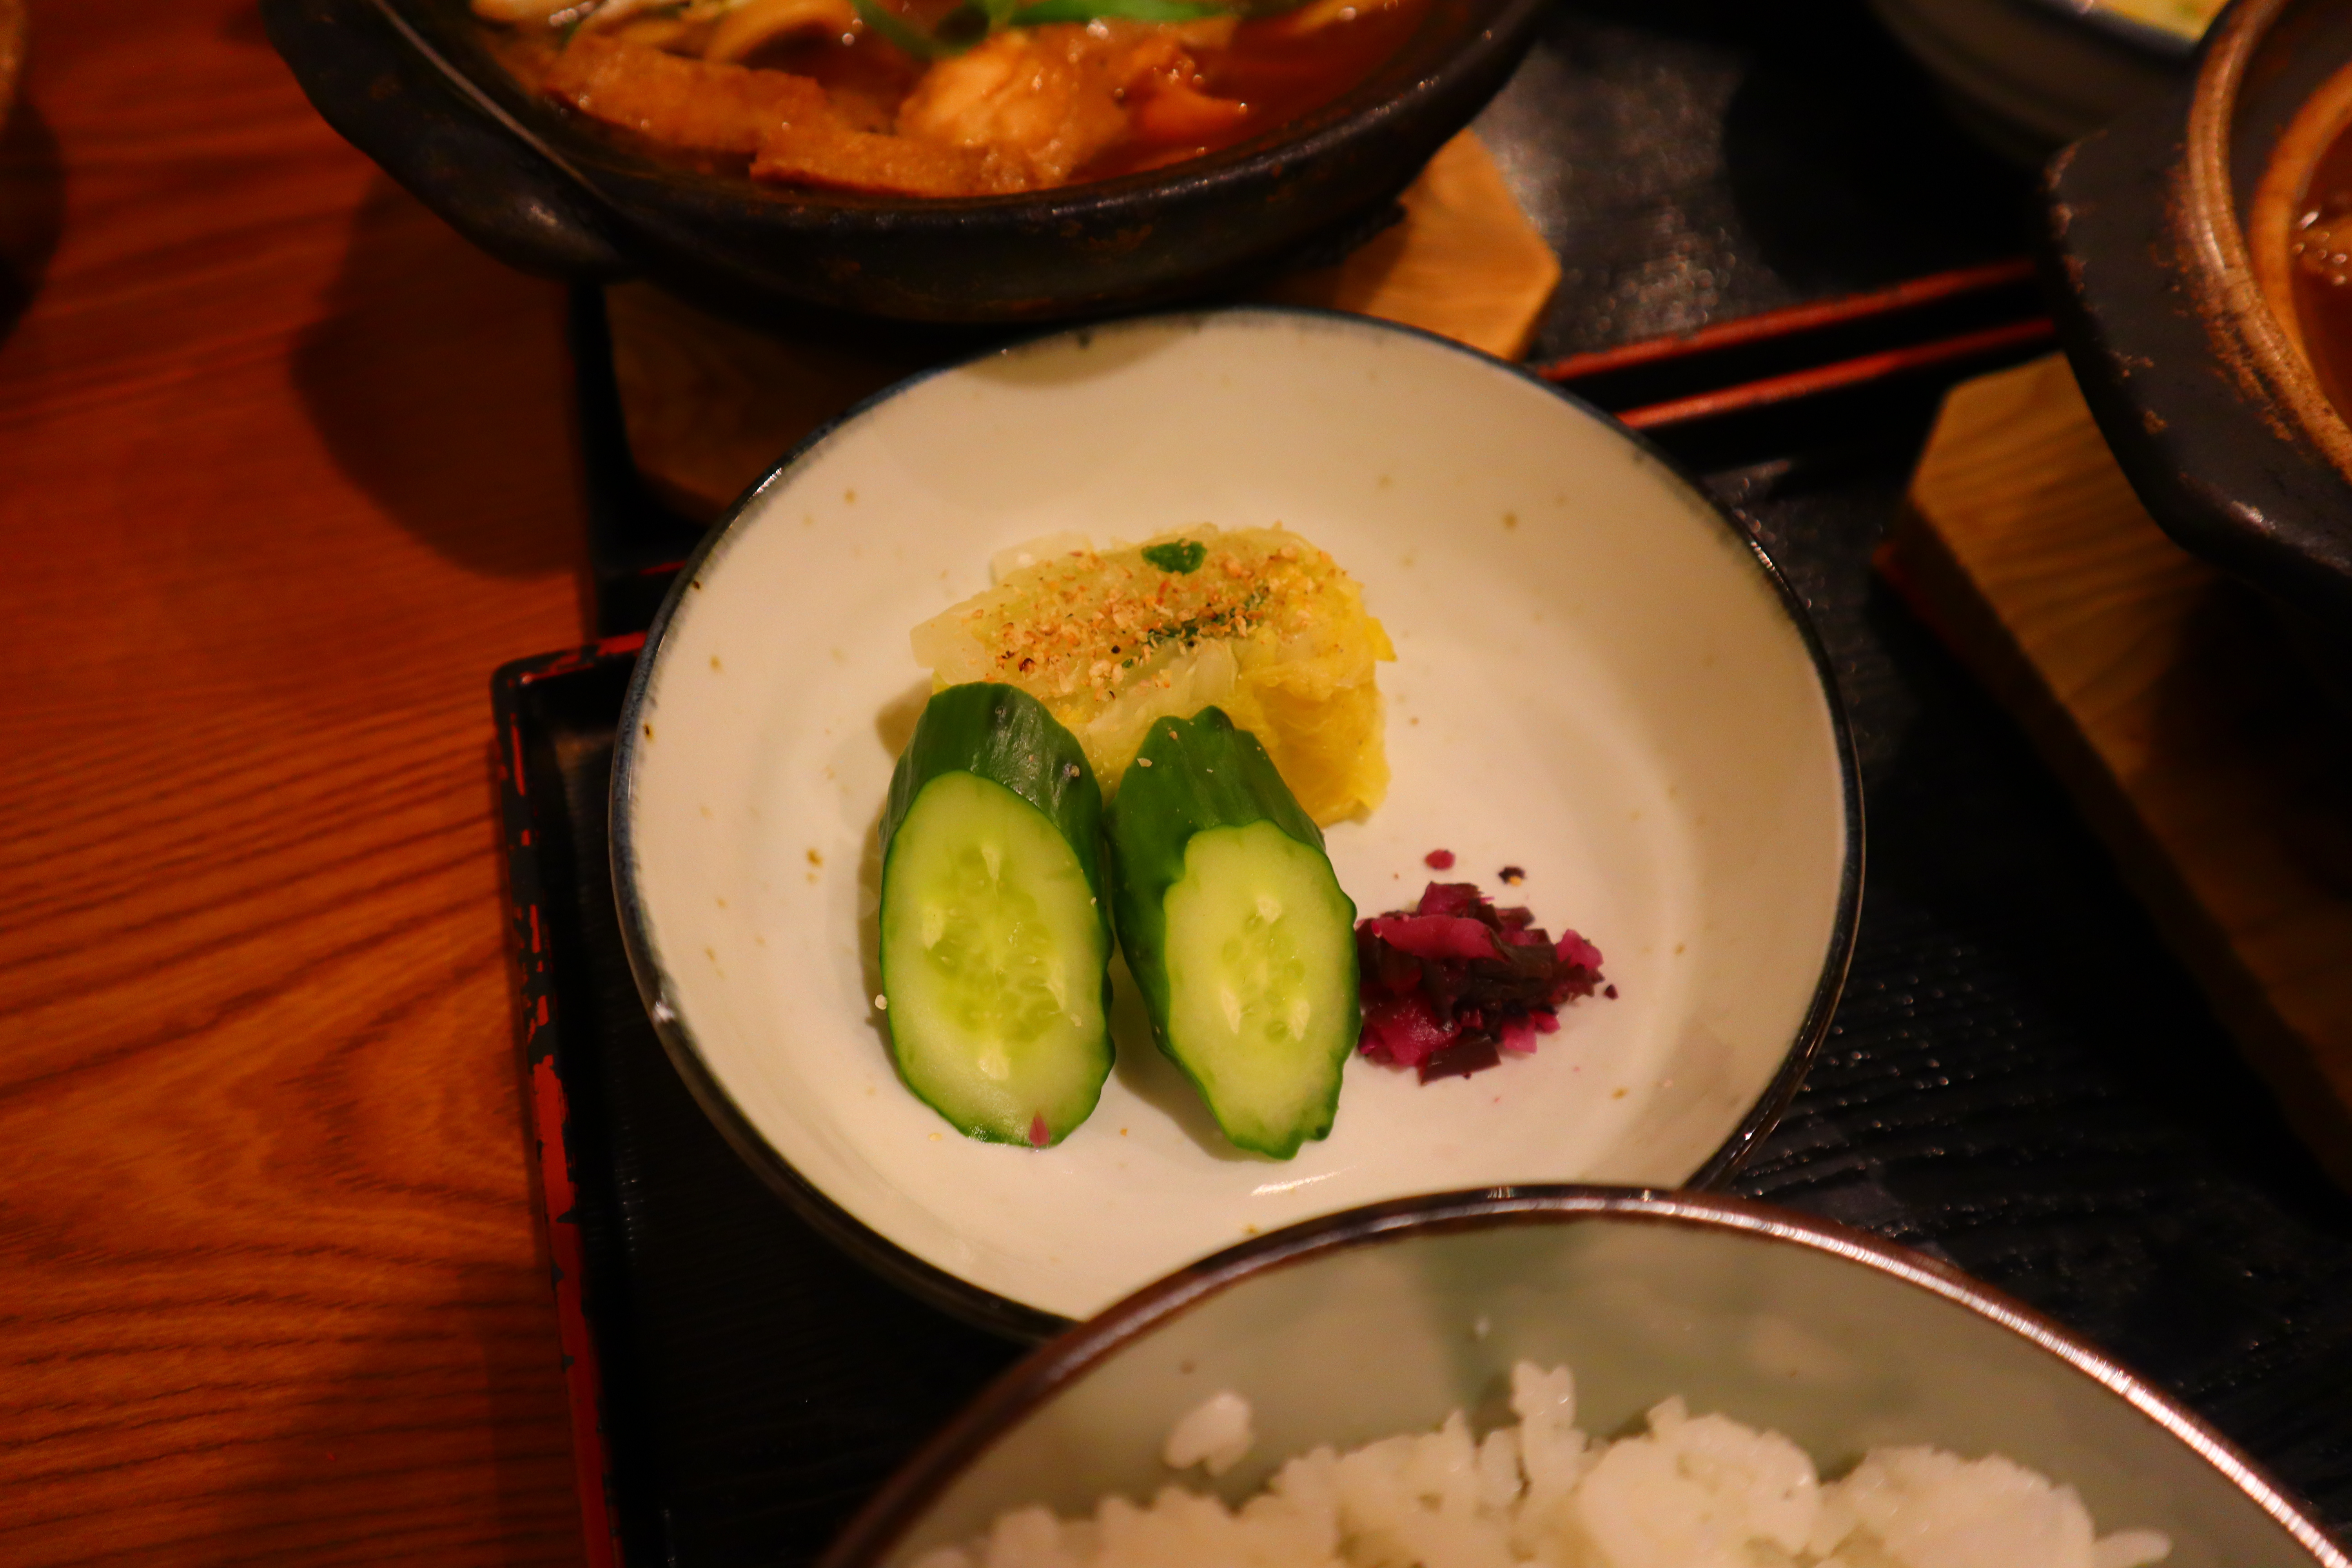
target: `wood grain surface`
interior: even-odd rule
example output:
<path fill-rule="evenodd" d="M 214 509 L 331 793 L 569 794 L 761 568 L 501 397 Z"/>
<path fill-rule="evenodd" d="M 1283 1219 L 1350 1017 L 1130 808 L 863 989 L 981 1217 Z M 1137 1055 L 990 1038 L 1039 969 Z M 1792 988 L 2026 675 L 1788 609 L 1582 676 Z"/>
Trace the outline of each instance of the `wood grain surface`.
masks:
<path fill-rule="evenodd" d="M 2097 432 L 2063 358 L 2053 356 L 1961 384 L 1948 395 L 1885 558 L 1891 576 L 2011 710 L 2052 764 L 2234 1037 L 2272 1087 L 2286 1117 L 2340 1182 L 2352 1188 L 2352 823 L 2344 809 L 2352 751 L 2261 605 L 2168 540 L 2142 509 Z"/>
<path fill-rule="evenodd" d="M 655 495 L 686 517 L 714 519 L 782 456 L 820 425 L 928 363 L 904 354 L 796 342 L 709 315 L 649 285 L 630 282 L 605 291 L 618 390 L 633 459 Z M 1336 265 L 1279 278 L 1255 296 L 1267 302 L 1340 310 L 1416 326 L 1508 359 L 1522 357 L 1561 275 L 1559 263 L 1510 193 L 1492 156 L 1474 132 L 1454 137 L 1399 199 L 1404 216 Z"/>
<path fill-rule="evenodd" d="M 500 923 L 486 679 L 501 659 L 580 640 L 579 521 L 559 291 L 482 259 L 320 122 L 267 45 L 249 0 L 36 0 L 23 92 L 0 153 L 0 488 L 8 616 L 0 1085 L 0 1563 L 571 1563 L 581 1554 L 552 1310 L 534 1237 Z"/>

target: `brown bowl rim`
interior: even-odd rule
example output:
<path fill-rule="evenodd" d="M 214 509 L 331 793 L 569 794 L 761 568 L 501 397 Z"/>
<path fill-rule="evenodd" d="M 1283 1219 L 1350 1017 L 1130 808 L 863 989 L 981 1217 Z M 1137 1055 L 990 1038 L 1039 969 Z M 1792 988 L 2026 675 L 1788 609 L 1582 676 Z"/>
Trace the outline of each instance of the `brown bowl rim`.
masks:
<path fill-rule="evenodd" d="M 2224 364 L 2256 403 L 2276 402 L 2338 473 L 2352 480 L 2352 427 L 2325 392 L 2301 348 L 2294 322 L 2281 321 L 2265 296 L 2235 203 L 2230 153 L 2239 100 L 2251 63 L 2283 12 L 2299 0 L 2239 0 L 2210 35 L 2190 97 L 2185 140 L 2178 224 L 2194 258 L 2196 280 L 2210 319 L 2235 329 L 2220 345 Z"/>

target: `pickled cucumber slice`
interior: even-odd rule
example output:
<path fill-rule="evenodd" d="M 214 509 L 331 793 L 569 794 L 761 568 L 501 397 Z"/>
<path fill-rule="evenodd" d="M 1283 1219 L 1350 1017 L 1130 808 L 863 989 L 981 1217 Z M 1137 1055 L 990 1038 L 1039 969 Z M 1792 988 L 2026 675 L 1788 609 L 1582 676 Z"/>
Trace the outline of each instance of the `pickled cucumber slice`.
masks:
<path fill-rule="evenodd" d="M 1213 707 L 1190 721 L 1157 721 L 1109 811 L 1118 935 L 1162 1049 L 1191 1079 L 1226 1137 L 1239 1147 L 1284 1159 L 1331 1130 L 1344 1063 L 1360 1031 L 1353 905 L 1339 886 L 1317 829 L 1254 739 Z"/>
<path fill-rule="evenodd" d="M 1103 892 L 1099 793 L 1076 741 L 1031 698 L 1007 687 L 979 684 L 943 690 L 930 700 L 895 775 L 886 812 L 880 927 L 886 1016 L 895 1060 L 908 1086 L 967 1136 L 1043 1147 L 1059 1141 L 1092 1113 L 1113 1058 L 1108 1027 L 1109 930 Z"/>

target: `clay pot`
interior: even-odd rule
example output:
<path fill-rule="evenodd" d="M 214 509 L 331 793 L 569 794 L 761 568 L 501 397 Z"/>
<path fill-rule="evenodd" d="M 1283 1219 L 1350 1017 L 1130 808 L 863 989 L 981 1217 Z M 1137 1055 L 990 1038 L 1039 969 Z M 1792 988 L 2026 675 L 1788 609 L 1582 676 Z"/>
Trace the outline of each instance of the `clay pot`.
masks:
<path fill-rule="evenodd" d="M 2181 90 L 2067 148 L 2051 163 L 2046 192 L 2063 338 L 2090 407 L 2140 499 L 2172 538 L 2260 590 L 2346 710 L 2352 711 L 2352 426 L 2326 395 L 2303 351 L 2287 289 L 2287 226 L 2315 160 L 2352 114 L 2352 8 L 2336 0 L 2238 0 L 2208 34 L 2193 79 Z"/>
<path fill-rule="evenodd" d="M 1499 89 L 1534 39 L 1545 0 L 1463 0 L 1435 6 L 1400 50 L 1341 99 L 1248 143 L 1148 173 L 1020 195 L 936 201 L 778 189 L 743 178 L 676 167 L 625 150 L 521 89 L 490 56 L 460 0 L 262 0 L 269 37 L 324 119 L 483 249 L 527 270 L 586 281 L 646 277 L 710 308 L 748 318 L 809 310 L 925 323 L 1023 323 L 1091 315 L 1200 294 L 1340 247 L 1381 226 L 1423 164 Z"/>

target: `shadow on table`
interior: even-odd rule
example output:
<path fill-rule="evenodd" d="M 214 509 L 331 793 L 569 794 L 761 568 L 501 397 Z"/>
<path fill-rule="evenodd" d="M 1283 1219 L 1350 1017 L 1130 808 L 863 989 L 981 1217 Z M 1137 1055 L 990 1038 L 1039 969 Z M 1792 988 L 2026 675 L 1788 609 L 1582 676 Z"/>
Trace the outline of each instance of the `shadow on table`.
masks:
<path fill-rule="evenodd" d="M 583 567 L 581 487 L 562 287 L 516 272 L 481 254 L 386 177 L 378 174 L 356 211 L 341 266 L 293 354 L 295 380 L 317 429 L 340 467 L 407 530 L 436 551 L 470 569 L 499 576 L 525 577 Z"/>
<path fill-rule="evenodd" d="M 209 1563 L 278 1561 L 514 1564 L 583 1562 L 570 1413 L 545 1246 L 524 1191 L 538 1156 L 513 1047 L 508 1036 L 418 1063 L 413 1015 L 394 1014 L 319 1062 L 310 1076 L 310 1115 L 278 1130 L 265 1158 L 303 1173 L 287 1198 L 342 1235 L 303 1303 L 307 1352 L 289 1386 L 258 1390 L 279 1402 L 265 1448 L 271 1469 L 249 1475 L 228 1506 Z M 482 905 L 472 950 L 488 957 L 503 907 Z M 478 854 L 498 853 L 498 811 L 488 805 L 480 816 Z M 483 794 L 497 797 L 491 759 L 484 754 Z M 350 1281 L 347 1290 L 320 1291 L 319 1280 Z"/>
<path fill-rule="evenodd" d="M 2031 174 L 1976 144 L 1948 119 L 1925 74 L 1874 26 L 1863 24 L 1819 39 L 1817 47 L 1784 44 L 1755 61 L 1727 105 L 1723 132 L 1725 176 L 1734 205 L 1765 264 L 1801 292 L 1875 287 L 1950 267 L 1959 259 L 1990 260 L 2021 251 L 2032 230 L 2034 184 Z"/>
<path fill-rule="evenodd" d="M 1858 0 L 1803 0 L 1764 7 L 1725 0 L 1564 0 L 1550 12 L 1527 62 L 1477 122 L 1528 216 L 1555 249 L 1564 272 L 1534 351 L 1539 358 L 1605 346 L 2021 252 L 2032 236 L 2032 176 L 1975 146 L 1952 124 L 1915 68 Z"/>
<path fill-rule="evenodd" d="M 37 294 L 60 236 L 64 207 L 63 181 L 57 140 L 49 125 L 27 99 L 19 98 L 0 131 L 0 340 L 8 336 Z"/>
<path fill-rule="evenodd" d="M 244 47 L 266 50 L 270 47 L 266 26 L 257 3 L 249 2 L 229 12 L 222 20 L 217 35 L 221 39 Z"/>
<path fill-rule="evenodd" d="M 355 1362 L 342 1366 L 322 1359 L 315 1381 L 289 1398 L 267 1447 L 276 1472 L 253 1475 L 225 1498 L 213 1552 L 194 1552 L 188 1561 L 223 1563 L 263 1561 L 508 1563 L 581 1563 L 579 1512 L 558 1352 L 541 1278 L 520 1268 L 455 1265 L 433 1287 L 440 1304 L 417 1301 L 339 1325 Z"/>

